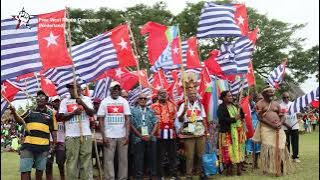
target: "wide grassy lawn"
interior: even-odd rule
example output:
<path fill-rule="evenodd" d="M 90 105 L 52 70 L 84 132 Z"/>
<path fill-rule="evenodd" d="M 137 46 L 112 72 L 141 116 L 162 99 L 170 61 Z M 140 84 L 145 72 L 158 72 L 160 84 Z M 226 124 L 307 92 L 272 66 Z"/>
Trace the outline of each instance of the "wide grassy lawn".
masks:
<path fill-rule="evenodd" d="M 275 178 L 277 177 L 263 176 L 259 170 L 252 171 L 251 167 L 247 168 L 247 172 L 242 176 L 225 177 L 224 175 L 216 175 L 209 179 L 219 179 L 223 180 L 227 179 L 248 180 L 266 180 L 270 179 L 287 180 L 319 180 L 319 132 L 318 130 L 309 134 L 300 135 L 300 154 L 299 152 L 301 163 L 294 163 L 295 168 L 295 172 L 289 176 L 281 177 Z M 1 152 L 1 180 L 17 180 L 21 178 L 18 171 L 19 163 L 19 157 L 17 153 L 11 153 Z M 54 176 L 56 180 L 60 179 L 59 178 L 58 169 L 56 165 L 54 167 Z M 34 179 L 34 170 L 33 172 L 32 179 Z"/>

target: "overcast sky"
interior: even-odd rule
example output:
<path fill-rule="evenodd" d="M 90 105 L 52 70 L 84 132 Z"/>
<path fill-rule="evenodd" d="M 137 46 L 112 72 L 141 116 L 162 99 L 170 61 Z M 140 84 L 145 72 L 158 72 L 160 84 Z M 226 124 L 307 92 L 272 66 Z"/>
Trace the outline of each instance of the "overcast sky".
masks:
<path fill-rule="evenodd" d="M 306 38 L 305 47 L 309 48 L 319 43 L 319 0 L 239 0 L 238 2 L 247 4 L 245 5 L 256 9 L 260 13 L 267 15 L 268 17 L 277 19 L 286 22 L 295 24 L 302 23 L 307 23 L 307 26 L 296 34 L 296 36 Z M 7 18 L 12 15 L 16 15 L 24 6 L 26 12 L 30 14 L 38 14 L 50 12 L 63 9 L 66 6 L 73 8 L 79 8 L 84 9 L 88 8 L 93 9 L 97 9 L 101 7 L 105 7 L 123 10 L 128 7 L 130 7 L 140 3 L 151 5 L 155 4 L 158 1 L 148 0 L 75 0 L 5 0 L 1 0 L 1 19 Z M 199 1 L 193 0 L 162 0 L 168 4 L 168 9 L 175 15 L 182 11 L 186 5 L 186 2 L 194 3 Z M 318 80 L 314 77 L 304 82 L 300 87 L 306 92 L 308 92 L 314 89 L 318 86 Z"/>

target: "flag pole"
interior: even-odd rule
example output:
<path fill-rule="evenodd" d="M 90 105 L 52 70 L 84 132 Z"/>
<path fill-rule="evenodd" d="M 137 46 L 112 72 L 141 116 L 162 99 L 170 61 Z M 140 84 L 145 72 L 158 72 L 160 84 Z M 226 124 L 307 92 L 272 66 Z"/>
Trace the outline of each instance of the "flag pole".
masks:
<path fill-rule="evenodd" d="M 20 90 L 27 96 L 27 99 L 31 99 L 29 100 L 34 101 L 34 98 L 32 96 L 31 97 L 27 91 L 21 88 Z M 25 86 L 27 89 L 27 84 L 26 79 L 24 79 Z"/>
<path fill-rule="evenodd" d="M 138 74 L 139 86 L 140 92 L 142 92 L 141 82 L 141 78 L 139 74 L 140 72 L 140 65 L 139 61 L 140 55 L 138 53 L 135 41 L 131 27 L 131 22 L 129 21 L 127 21 L 128 25 L 128 29 L 129 29 L 130 36 L 132 39 L 133 48 L 134 52 L 134 55 L 136 59 L 137 67 Z"/>
<path fill-rule="evenodd" d="M 181 73 L 181 81 L 182 81 L 184 96 L 183 94 L 184 98 L 184 102 L 186 105 L 187 101 L 186 90 L 186 86 L 185 82 L 186 78 L 185 70 L 183 66 L 182 51 L 181 42 L 180 31 L 179 24 L 177 25 L 178 31 L 178 36 L 180 37 L 179 39 L 180 49 L 181 65 L 180 63 Z"/>
<path fill-rule="evenodd" d="M 29 134 L 30 132 L 27 128 L 26 122 L 24 120 L 17 112 L 16 114 L 17 116 L 22 123 L 24 127 L 25 131 L 26 130 Z M 13 107 L 15 109 L 11 102 L 3 95 L 2 90 L 1 92 L 1 96 L 4 100 L 8 102 L 9 106 Z"/>
<path fill-rule="evenodd" d="M 72 60 L 72 56 L 71 41 L 72 43 L 71 36 L 70 24 L 69 17 L 69 11 L 67 7 L 66 8 L 66 14 L 68 22 L 68 26 L 67 35 L 69 43 L 68 50 L 69 48 L 69 55 Z M 76 79 L 75 66 L 73 60 L 72 61 L 73 78 L 73 84 L 74 88 L 73 88 L 75 96 L 75 98 L 78 98 L 79 96 L 77 90 L 77 84 Z M 83 136 L 82 123 L 81 123 L 79 115 L 77 115 L 75 116 L 78 122 L 79 122 L 80 138 L 80 143 L 83 143 Z"/>

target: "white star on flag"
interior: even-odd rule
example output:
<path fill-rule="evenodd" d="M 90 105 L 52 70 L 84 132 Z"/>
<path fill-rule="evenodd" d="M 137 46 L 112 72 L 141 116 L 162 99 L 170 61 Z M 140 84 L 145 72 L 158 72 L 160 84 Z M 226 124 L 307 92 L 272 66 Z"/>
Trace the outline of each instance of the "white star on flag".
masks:
<path fill-rule="evenodd" d="M 114 113 L 119 111 L 117 110 L 120 108 L 114 107 L 113 110 Z"/>
<path fill-rule="evenodd" d="M 72 106 L 73 111 L 74 111 L 78 108 L 77 105 L 73 105 L 75 106 Z"/>
<path fill-rule="evenodd" d="M 47 86 L 47 84 L 52 84 L 52 82 L 50 80 L 46 79 L 44 79 Z"/>
<path fill-rule="evenodd" d="M 238 24 L 241 25 L 239 24 L 243 25 L 244 24 L 244 20 L 242 16 L 240 16 L 236 19 L 238 19 Z"/>
<path fill-rule="evenodd" d="M 155 89 L 159 90 L 160 88 L 161 90 L 161 86 L 159 84 Z"/>
<path fill-rule="evenodd" d="M 52 32 L 53 31 L 51 31 L 49 36 L 48 36 L 44 38 L 47 42 L 47 47 L 48 47 L 52 44 L 57 45 L 57 41 L 55 40 L 60 36 L 58 35 L 59 36 L 54 36 Z"/>
<path fill-rule="evenodd" d="M 122 71 L 120 70 L 122 69 L 116 69 L 116 76 L 120 78 L 121 78 L 121 75 L 125 73 Z"/>
<path fill-rule="evenodd" d="M 4 92 L 5 94 L 7 86 L 3 85 L 1 85 L 1 92 Z"/>
<path fill-rule="evenodd" d="M 126 49 L 127 49 L 127 42 L 123 40 L 125 39 L 122 38 L 120 43 L 117 44 L 121 46 L 121 50 Z"/>
<path fill-rule="evenodd" d="M 189 52 L 191 56 L 194 56 L 194 52 L 191 48 L 189 51 Z"/>
<path fill-rule="evenodd" d="M 179 50 L 180 49 L 176 47 L 173 49 L 174 53 L 174 54 L 178 54 Z"/>

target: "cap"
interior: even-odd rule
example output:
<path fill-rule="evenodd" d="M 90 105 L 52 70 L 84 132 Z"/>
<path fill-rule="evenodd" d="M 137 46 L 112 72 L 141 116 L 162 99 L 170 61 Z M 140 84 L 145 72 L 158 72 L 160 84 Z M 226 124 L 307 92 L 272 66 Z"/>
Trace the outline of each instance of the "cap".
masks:
<path fill-rule="evenodd" d="M 51 98 L 51 102 L 53 102 L 57 100 L 61 101 L 60 96 L 55 96 Z"/>
<path fill-rule="evenodd" d="M 116 81 L 113 81 L 112 83 L 111 81 L 110 88 L 112 88 L 118 85 L 119 87 L 120 85 L 120 83 Z"/>

